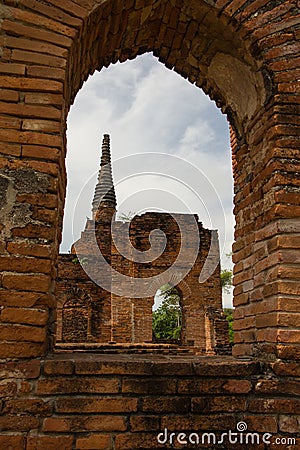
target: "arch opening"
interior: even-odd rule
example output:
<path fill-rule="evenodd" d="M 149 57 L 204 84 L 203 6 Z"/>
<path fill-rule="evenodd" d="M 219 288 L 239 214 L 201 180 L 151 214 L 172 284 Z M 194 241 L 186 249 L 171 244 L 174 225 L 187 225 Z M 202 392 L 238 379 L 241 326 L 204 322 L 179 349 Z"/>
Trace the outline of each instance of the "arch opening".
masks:
<path fill-rule="evenodd" d="M 152 322 L 153 342 L 158 343 L 168 343 L 181 344 L 183 317 L 180 292 L 177 288 L 168 283 L 159 288 L 154 298 L 155 300 L 152 310 Z"/>
<path fill-rule="evenodd" d="M 261 330 L 255 317 L 256 304 L 264 314 L 280 311 L 280 295 L 294 290 L 283 279 L 281 265 L 289 264 L 277 258 L 280 252 L 279 241 L 269 247 L 265 242 L 279 235 L 286 241 L 285 230 L 296 233 L 291 223 L 297 211 L 295 197 L 280 187 L 290 185 L 293 168 L 287 175 L 283 161 L 288 156 L 293 161 L 295 125 L 284 121 L 288 103 L 295 102 L 288 79 L 280 66 L 286 44 L 278 45 L 278 54 L 271 51 L 271 39 L 260 39 L 252 19 L 245 22 L 243 17 L 238 25 L 235 19 L 244 15 L 238 9 L 233 15 L 231 5 L 222 8 L 223 2 L 200 1 L 194 4 L 184 0 L 135 2 L 134 6 L 116 1 L 104 1 L 95 5 L 94 0 L 88 0 L 74 12 L 73 27 L 62 27 L 63 17 L 59 16 L 59 28 L 55 21 L 39 21 L 32 27 L 24 28 L 23 19 L 27 23 L 46 14 L 45 10 L 33 11 L 31 5 L 22 6 L 22 17 L 12 14 L 8 5 L 4 6 L 4 74 L 2 81 L 6 89 L 4 101 L 6 114 L 20 118 L 16 122 L 4 120 L 4 129 L 8 128 L 4 153 L 7 157 L 3 180 L 5 220 L 3 234 L 8 245 L 3 249 L 8 257 L 28 257 L 30 275 L 36 282 L 35 287 L 43 298 L 37 304 L 36 293 L 30 306 L 41 305 L 45 308 L 45 342 L 24 345 L 28 354 L 44 354 L 53 333 L 52 323 L 56 307 L 54 293 L 55 264 L 60 236 L 65 184 L 63 161 L 65 120 L 70 104 L 84 81 L 94 70 L 152 51 L 168 68 L 173 69 L 207 92 L 227 114 L 235 131 L 232 135 L 232 141 L 235 184 L 236 243 L 234 247 L 236 265 L 235 298 L 241 330 L 236 335 L 239 354 L 251 354 L 259 348 L 272 353 L 276 347 L 288 348 L 288 343 L 279 344 L 279 326 L 276 320 Z M 11 291 L 19 297 L 28 291 L 22 265 L 14 261 L 17 276 L 4 273 L 3 291 Z M 11 50 L 16 35 L 22 36 L 25 30 L 30 41 L 41 41 L 44 45 L 32 47 L 32 53 Z M 54 40 L 58 48 L 60 59 L 40 56 L 56 49 L 43 43 Z M 251 330 L 244 330 L 243 317 L 250 315 Z M 46 193 L 54 196 L 48 205 L 41 199 Z M 47 258 L 45 266 L 35 263 L 35 257 Z M 40 247 L 32 250 L 31 245 L 48 246 L 44 252 L 39 253 Z M 31 244 L 20 253 L 20 241 Z M 257 8 L 258 14 L 270 14 L 266 8 Z M 61 4 L 53 7 L 59 12 L 65 7 Z M 24 182 L 24 176 L 31 179 L 30 186 Z M 283 10 L 275 8 L 279 18 Z M 271 296 L 273 303 L 264 301 Z M 37 59 L 44 67 L 37 67 Z M 45 32 L 50 27 L 52 35 Z M 291 66 L 289 76 L 294 76 Z M 280 277 L 274 275 L 278 268 Z M 290 273 L 292 284 L 296 281 Z M 38 28 L 44 32 L 36 34 Z M 295 22 L 287 22 L 293 27 Z"/>

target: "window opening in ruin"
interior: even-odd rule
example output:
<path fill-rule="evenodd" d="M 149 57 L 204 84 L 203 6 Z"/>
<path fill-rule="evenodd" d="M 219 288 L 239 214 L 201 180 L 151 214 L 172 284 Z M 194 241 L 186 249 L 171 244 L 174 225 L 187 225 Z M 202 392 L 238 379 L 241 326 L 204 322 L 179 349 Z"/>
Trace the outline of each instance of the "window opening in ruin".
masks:
<path fill-rule="evenodd" d="M 158 290 L 155 297 L 155 300 L 152 311 L 153 311 L 152 319 L 153 341 L 156 342 L 167 342 L 180 343 L 181 339 L 182 321 L 182 311 L 179 291 L 177 288 L 167 283 Z"/>
<path fill-rule="evenodd" d="M 233 240 L 233 186 L 228 124 L 225 117 L 201 90 L 186 81 L 173 71 L 168 70 L 150 54 L 146 54 L 131 61 L 115 64 L 91 76 L 77 96 L 68 118 L 68 143 L 67 162 L 68 184 L 64 217 L 63 240 L 60 251 L 65 262 L 74 262 L 74 256 L 69 254 L 72 246 L 80 237 L 88 222 L 92 217 L 91 202 L 95 194 L 95 186 L 99 172 L 99 152 L 102 137 L 109 134 L 112 144 L 112 160 L 116 198 L 117 220 L 122 221 L 122 217 L 132 210 L 138 216 L 146 212 L 196 214 L 207 230 L 218 229 L 219 233 L 222 267 L 230 269 L 226 255 L 230 253 Z M 130 311 L 121 311 L 112 294 L 111 305 L 102 299 L 99 305 L 101 316 L 96 325 L 103 328 L 98 332 L 93 324 L 88 324 L 92 330 L 94 342 L 116 342 L 116 337 L 110 327 L 112 310 L 117 317 L 123 316 L 135 323 L 135 332 L 138 337 L 129 334 L 127 338 L 140 343 L 142 331 L 148 329 L 145 342 L 151 341 L 151 298 L 149 298 L 149 315 L 145 316 L 138 301 L 133 300 Z M 174 157 L 191 162 L 201 174 L 200 187 L 200 197 L 194 203 L 191 194 L 192 189 L 183 190 L 181 186 L 188 184 L 189 180 L 182 182 Z M 223 305 L 231 308 L 232 294 L 223 294 Z M 143 243 L 139 236 L 134 236 L 143 251 L 147 250 L 149 242 Z M 87 324 L 83 316 L 80 323 L 82 334 L 86 334 Z M 181 317 L 178 316 L 176 339 L 180 340 Z M 127 167 L 134 167 L 135 177 L 126 177 Z M 118 266 L 125 272 L 131 268 L 129 261 Z M 166 168 L 177 177 L 166 176 L 162 177 L 161 172 Z M 214 207 L 221 195 L 222 213 Z M 117 234 L 127 234 L 121 230 L 123 225 L 119 221 Z M 80 268 L 73 264 L 79 277 L 84 277 Z M 184 165 L 181 174 L 189 172 Z M 141 177 L 148 169 L 151 174 Z M 226 222 L 226 227 L 219 226 L 222 221 Z M 202 337 L 198 336 L 195 341 L 201 342 Z M 99 294 L 95 288 L 92 296 Z M 67 281 L 65 272 L 63 282 Z M 116 174 L 116 166 L 120 173 Z M 82 263 L 81 268 L 86 271 Z"/>
<path fill-rule="evenodd" d="M 91 325 L 92 319 L 91 298 L 84 288 L 80 288 L 73 283 L 73 285 L 63 289 L 57 305 L 57 340 L 61 342 L 70 343 L 88 342 L 91 337 Z"/>
<path fill-rule="evenodd" d="M 66 302 L 63 307 L 62 316 L 62 321 L 63 325 L 62 330 L 63 331 L 62 336 L 64 342 L 84 342 L 87 340 L 88 330 L 88 324 L 89 320 L 88 313 L 88 306 L 84 305 L 77 304 L 76 299 Z"/>

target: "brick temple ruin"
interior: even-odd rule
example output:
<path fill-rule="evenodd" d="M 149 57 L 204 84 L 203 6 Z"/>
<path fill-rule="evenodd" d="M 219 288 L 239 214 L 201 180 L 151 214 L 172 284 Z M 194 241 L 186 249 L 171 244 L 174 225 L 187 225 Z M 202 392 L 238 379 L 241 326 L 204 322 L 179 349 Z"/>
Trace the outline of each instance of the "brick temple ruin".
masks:
<path fill-rule="evenodd" d="M 112 174 L 109 136 L 104 134 L 100 169 L 92 206 L 92 219 L 87 220 L 85 228 L 79 240 L 73 244 L 71 254 L 59 255 L 57 286 L 57 344 L 102 344 L 102 348 L 119 344 L 148 344 L 143 347 L 154 350 L 152 331 L 152 311 L 156 292 L 164 285 L 169 284 L 177 287 L 180 297 L 180 305 L 182 313 L 181 336 L 177 346 L 188 348 L 199 354 L 210 354 L 229 352 L 228 323 L 222 309 L 222 294 L 220 274 L 218 233 L 204 228 L 196 215 L 188 214 L 174 214 L 150 212 L 134 217 L 130 224 L 116 220 L 117 204 Z M 157 247 L 164 242 L 163 236 L 158 236 L 149 251 L 149 236 L 153 230 L 161 230 L 165 236 L 165 243 L 159 253 Z M 139 288 L 143 297 L 139 297 L 139 292 L 129 292 L 131 281 L 138 278 L 145 283 Z M 118 284 L 117 289 L 127 295 L 117 295 L 113 287 L 114 282 Z M 189 260 L 195 251 L 195 260 L 191 266 Z M 184 247 L 181 260 L 177 263 L 177 257 Z M 100 251 L 105 260 L 101 263 L 98 256 Z M 60 348 L 75 348 L 76 346 L 60 345 Z M 114 277 L 115 271 L 124 277 Z M 199 234 L 199 239 L 195 239 L 194 233 Z M 198 282 L 202 273 L 203 281 Z M 101 349 L 101 345 L 92 347 Z M 211 272 L 204 274 L 212 267 Z"/>
<path fill-rule="evenodd" d="M 158 448 L 157 436 L 165 427 L 171 431 L 221 433 L 236 430 L 239 422 L 244 421 L 248 431 L 257 433 L 261 443 L 235 444 L 234 449 L 299 448 L 299 383 L 300 335 L 299 314 L 300 281 L 299 104 L 299 2 L 278 0 L 5 0 L 0 3 L 0 126 L 1 152 L 0 181 L 1 198 L 0 251 L 0 358 L 1 376 L 0 447 L 17 450 L 146 450 Z M 227 116 L 230 123 L 234 186 L 235 242 L 233 246 L 234 276 L 234 337 L 233 356 L 101 354 L 84 351 L 73 353 L 55 350 L 57 307 L 55 289 L 66 185 L 65 159 L 66 149 L 66 123 L 68 112 L 82 84 L 93 72 L 118 61 L 122 62 L 150 51 L 168 69 L 172 69 L 208 94 Z M 271 433 L 270 444 L 261 442 L 265 433 Z M 227 443 L 211 445 L 215 449 L 224 449 Z M 207 449 L 207 443 L 196 447 Z"/>

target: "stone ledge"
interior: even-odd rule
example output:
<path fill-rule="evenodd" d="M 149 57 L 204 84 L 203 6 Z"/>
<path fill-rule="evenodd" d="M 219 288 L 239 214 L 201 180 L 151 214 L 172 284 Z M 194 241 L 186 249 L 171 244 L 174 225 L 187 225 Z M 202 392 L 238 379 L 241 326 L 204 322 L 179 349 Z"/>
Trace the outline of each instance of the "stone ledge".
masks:
<path fill-rule="evenodd" d="M 49 355 L 44 361 L 44 365 L 46 372 L 55 375 L 68 373 L 69 374 L 74 373 L 78 375 L 90 374 L 91 375 L 104 375 L 115 374 L 143 376 L 175 376 L 204 376 L 217 377 L 248 376 L 261 374 L 260 363 L 249 359 L 238 360 L 232 357 L 199 356 L 187 354 L 176 355 L 151 353 L 143 354 L 117 354 L 75 353 L 66 352 Z"/>

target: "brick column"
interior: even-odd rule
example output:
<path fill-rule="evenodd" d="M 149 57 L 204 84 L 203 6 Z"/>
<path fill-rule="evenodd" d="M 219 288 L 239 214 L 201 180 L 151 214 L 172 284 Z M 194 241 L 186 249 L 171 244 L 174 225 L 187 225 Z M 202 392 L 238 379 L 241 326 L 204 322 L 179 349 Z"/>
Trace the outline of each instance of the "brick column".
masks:
<path fill-rule="evenodd" d="M 235 210 L 237 221 L 234 249 L 235 274 L 234 278 L 235 330 L 235 339 L 234 356 L 247 354 L 254 355 L 269 354 L 283 358 L 291 358 L 299 355 L 300 342 L 299 329 L 299 271 L 300 255 L 299 248 L 300 216 L 298 179 L 296 175 L 299 165 L 299 161 L 296 148 L 295 128 L 293 124 L 278 125 L 275 120 L 280 117 L 283 122 L 290 118 L 277 113 L 286 109 L 283 105 L 277 104 L 273 108 L 266 111 L 258 122 L 251 129 L 249 151 L 245 146 L 239 145 L 232 134 L 232 143 L 234 158 L 235 186 Z"/>

